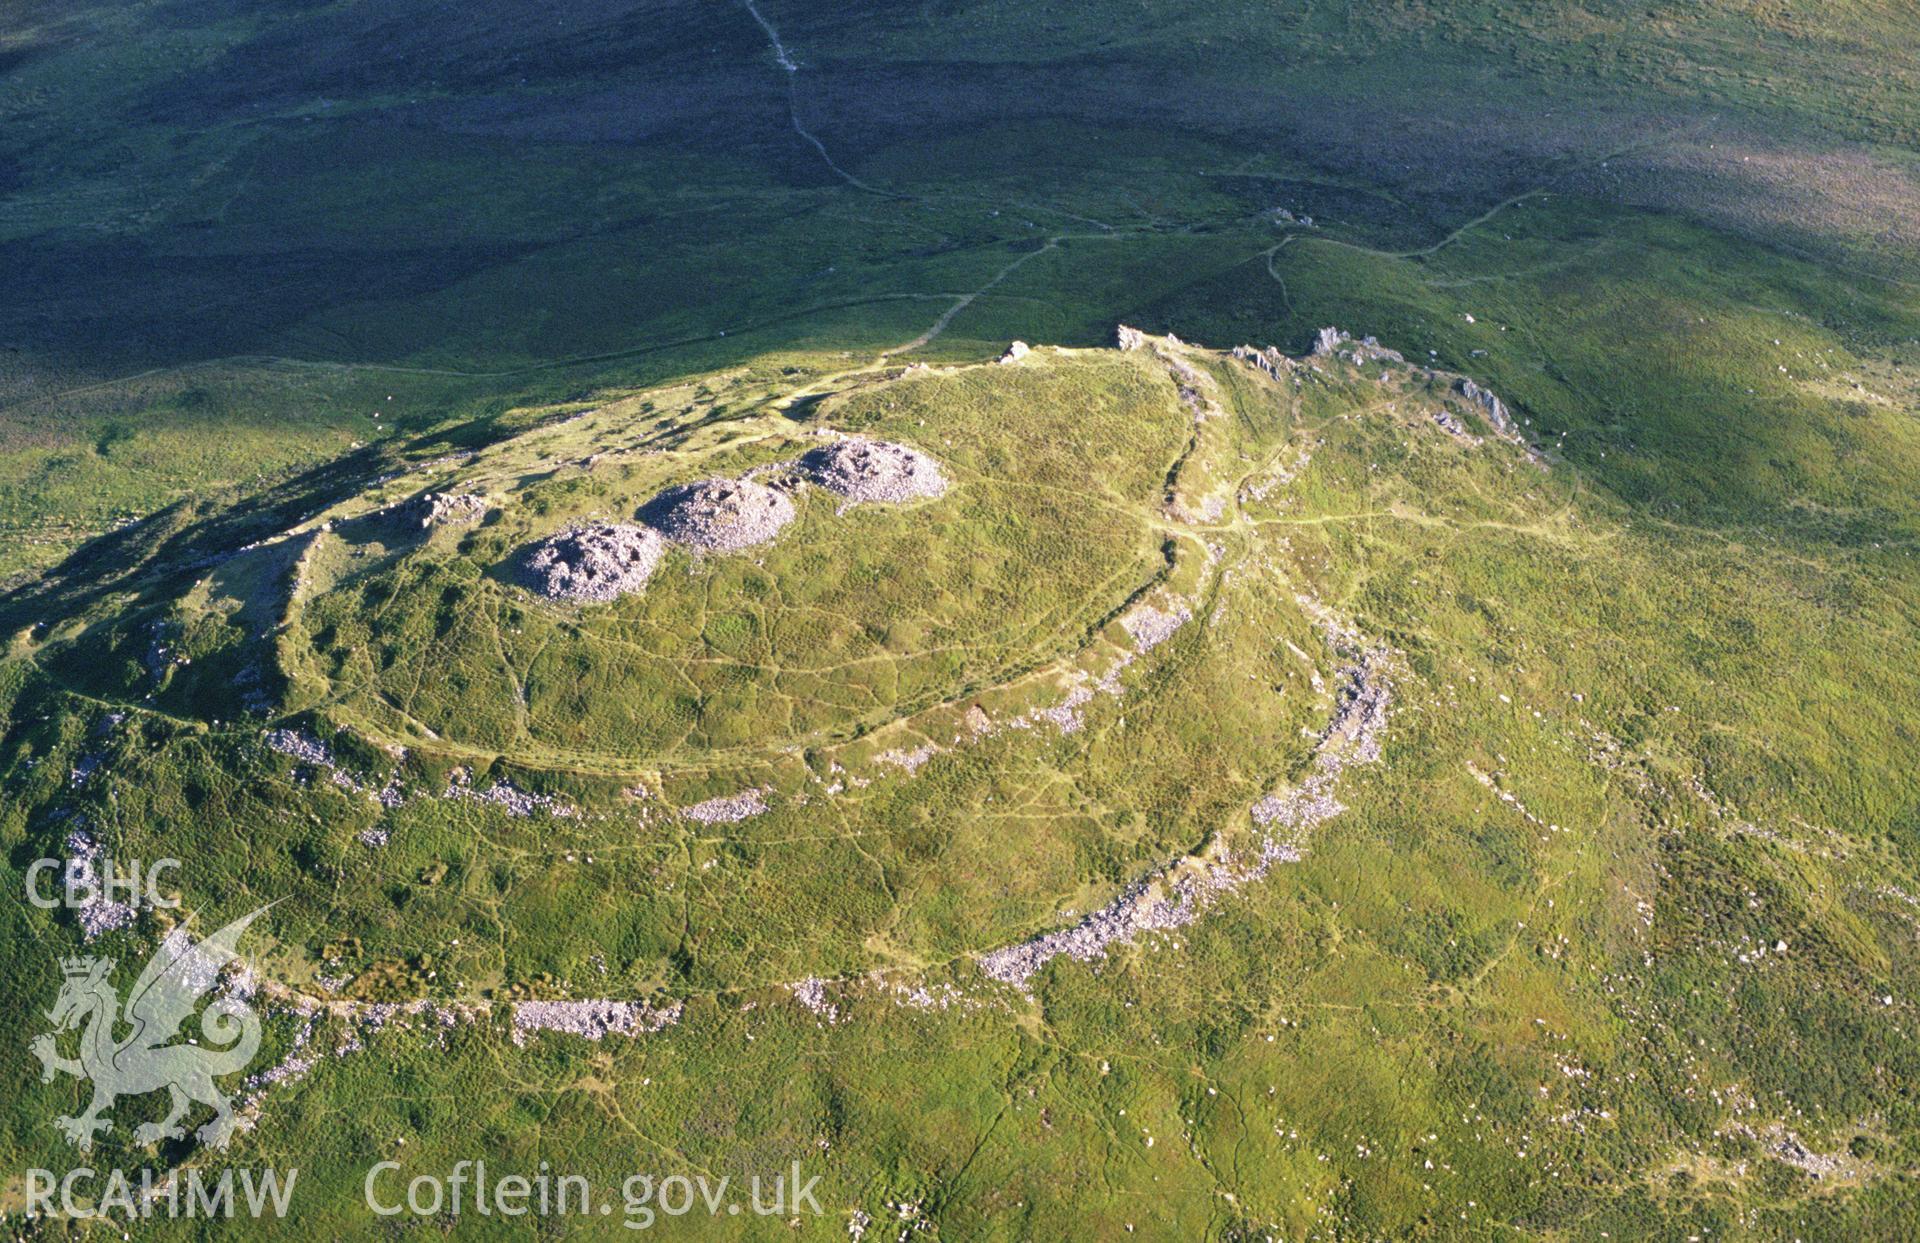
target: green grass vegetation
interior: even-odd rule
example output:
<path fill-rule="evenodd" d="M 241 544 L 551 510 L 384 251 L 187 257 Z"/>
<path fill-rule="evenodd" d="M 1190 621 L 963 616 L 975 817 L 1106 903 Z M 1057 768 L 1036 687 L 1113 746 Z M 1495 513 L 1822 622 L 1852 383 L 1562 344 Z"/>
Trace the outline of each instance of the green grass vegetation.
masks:
<path fill-rule="evenodd" d="M 1890 5 L 1195 5 L 1164 14 L 967 2 L 879 10 L 761 4 L 792 72 L 745 6 L 563 7 L 538 30 L 510 6 L 78 6 L 0 17 L 0 254 L 21 277 L 0 304 L 0 887 L 84 828 L 120 858 L 187 860 L 177 882 L 201 932 L 265 903 L 266 1064 L 319 1049 L 225 1153 L 131 1141 L 160 1098 L 124 1099 L 89 1164 L 301 1167 L 293 1238 L 364 1236 L 366 1167 L 554 1166 L 614 1187 L 626 1173 L 820 1173 L 821 1219 L 688 1218 L 662 1226 L 696 1237 L 867 1238 L 1905 1238 L 1920 1227 L 1913 1003 L 1920 994 L 1920 799 L 1911 772 L 1920 703 L 1920 450 L 1911 25 Z M 725 555 L 669 548 L 644 591 L 601 605 L 544 600 L 517 572 L 532 545 L 581 520 L 628 522 L 667 486 L 791 462 L 830 429 L 908 443 L 937 458 L 953 486 L 940 498 L 850 507 L 810 486 L 774 541 Z M 1349 688 L 1327 617 L 1391 651 L 1392 701 L 1378 762 L 1351 765 L 1301 851 L 1179 925 L 1046 965 L 1022 990 L 984 976 L 977 956 L 1072 924 L 1173 862 L 1250 857 L 1262 796 L 1308 783 Z M 143 963 L 171 919 L 158 912 L 86 944 L 71 914 L 7 901 L 0 1046 L 25 1051 L 72 952 Z M 14 1229 L 23 1169 L 77 1161 L 51 1123 L 85 1098 L 22 1054 L 3 1061 L 0 1203 Z M 595 1040 L 512 1030 L 515 1002 L 586 997 L 681 1007 L 661 1031 Z M 484 497 L 486 518 L 420 530 L 390 509 L 429 491 Z M 1325 324 L 1376 337 L 1403 361 L 1305 354 Z M 1537 462 L 1457 390 L 1461 375 L 1501 396 Z M 1188 618 L 1146 651 L 1126 629 L 1144 606 Z M 427 999 L 459 1016 L 368 1019 L 368 1005 Z M 765 809 L 734 820 L 682 812 L 747 791 Z M 525 1237 L 527 1223 L 462 1217 L 455 1237 Z M 548 1224 L 562 1237 L 624 1236 L 618 1218 Z M 270 729 L 323 743 L 328 763 L 274 749 Z M 1244 342 L 1293 356 L 1272 374 L 1228 352 Z M 150 1220 L 140 1238 L 217 1234 Z M 1157 335 L 1116 351 L 1117 322 Z M 816 978 L 832 1013 L 795 1001 Z"/>

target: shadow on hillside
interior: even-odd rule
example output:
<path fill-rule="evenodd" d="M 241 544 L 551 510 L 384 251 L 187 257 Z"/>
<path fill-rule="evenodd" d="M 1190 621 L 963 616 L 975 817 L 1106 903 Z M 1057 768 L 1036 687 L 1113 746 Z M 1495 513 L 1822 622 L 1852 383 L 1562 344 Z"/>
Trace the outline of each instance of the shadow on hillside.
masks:
<path fill-rule="evenodd" d="M 492 417 L 407 439 L 366 446 L 258 492 L 229 489 L 180 500 L 147 517 L 88 541 L 33 581 L 0 595 L 0 632 L 15 633 L 21 629 L 86 615 L 113 597 L 131 596 L 134 607 L 176 594 L 191 577 L 198 576 L 256 542 L 264 540 L 418 462 L 491 442 L 499 433 Z"/>

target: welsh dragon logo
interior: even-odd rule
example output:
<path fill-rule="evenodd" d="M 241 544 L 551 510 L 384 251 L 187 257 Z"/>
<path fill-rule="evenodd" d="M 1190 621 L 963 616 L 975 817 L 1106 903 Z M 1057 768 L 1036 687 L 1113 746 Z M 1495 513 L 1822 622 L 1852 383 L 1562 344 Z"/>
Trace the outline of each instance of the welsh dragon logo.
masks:
<path fill-rule="evenodd" d="M 104 1116 L 118 1098 L 167 1090 L 171 1101 L 166 1118 L 134 1129 L 137 1144 L 185 1137 L 181 1121 L 195 1101 L 213 1107 L 216 1116 L 195 1133 L 201 1143 L 224 1149 L 237 1123 L 229 1098 L 216 1087 L 216 1079 L 244 1070 L 258 1051 L 262 1032 L 257 1014 L 238 997 L 226 995 L 199 1011 L 199 1002 L 215 987 L 224 968 L 238 956 L 236 946 L 245 929 L 267 908 L 261 908 L 197 942 L 182 925 L 168 934 L 131 988 L 122 1013 L 120 996 L 109 982 L 115 961 L 81 956 L 62 960 L 63 983 L 49 1015 L 54 1031 L 37 1037 L 29 1047 L 43 1064 L 43 1083 L 63 1072 L 93 1083 L 92 1103 L 80 1115 L 59 1118 L 56 1125 L 81 1152 L 90 1151 L 95 1134 L 109 1131 L 113 1122 Z M 78 1057 L 66 1058 L 58 1052 L 57 1035 L 81 1028 Z M 185 1022 L 199 1012 L 199 1035 L 195 1040 L 175 1042 Z"/>

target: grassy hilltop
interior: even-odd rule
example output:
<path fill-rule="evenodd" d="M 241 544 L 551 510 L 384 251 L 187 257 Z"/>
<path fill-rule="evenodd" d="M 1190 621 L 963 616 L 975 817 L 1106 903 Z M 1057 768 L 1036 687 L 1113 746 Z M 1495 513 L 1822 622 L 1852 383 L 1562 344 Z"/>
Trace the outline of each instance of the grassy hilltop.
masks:
<path fill-rule="evenodd" d="M 1898 1238 L 1916 1229 L 1920 848 L 1912 767 L 1920 705 L 1918 29 L 1895 4 L 1015 5 L 576 4 L 12 5 L 0 21 L 0 531 L 0 825 L 8 886 L 81 833 L 116 857 L 185 859 L 178 884 L 202 934 L 270 900 L 265 1064 L 288 1073 L 239 1093 L 254 1123 L 225 1154 L 131 1139 L 160 1098 L 123 1100 L 91 1164 L 300 1165 L 299 1238 L 364 1233 L 360 1178 L 375 1160 L 623 1173 L 819 1172 L 822 1219 L 690 1218 L 660 1225 L 699 1237 L 1192 1238 Z M 725 552 L 665 541 L 642 590 L 590 603 L 543 595 L 528 560 L 587 523 L 638 531 L 676 486 L 718 478 L 771 481 L 793 514 L 772 540 Z M 14 997 L 0 1044 L 25 1049 L 73 952 L 144 963 L 171 918 L 151 911 L 87 941 L 73 913 L 13 904 L 0 969 Z M 841 434 L 908 445 L 939 464 L 940 494 L 849 505 L 797 464 Z M 6 1171 L 78 1160 L 51 1125 L 86 1089 L 11 1060 L 0 1129 Z M 633 1026 L 591 1038 L 531 1021 L 543 1001 L 625 1005 Z M 522 1237 L 526 1223 L 460 1219 L 459 1237 Z M 552 1233 L 624 1235 L 618 1218 L 548 1223 Z"/>
<path fill-rule="evenodd" d="M 1111 5 L 1060 13 L 1027 5 L 811 6 L 733 4 L 382 4 L 186 5 L 13 5 L 0 33 L 0 254 L 13 278 L 0 318 L 0 421 L 10 573 L 48 564 L 82 539 L 181 496 L 283 474 L 393 429 L 703 371 L 785 348 L 880 349 L 941 329 L 921 348 L 965 358 L 1017 335 L 1082 346 L 1104 342 L 1117 319 L 1205 340 L 1303 342 L 1331 309 L 1394 315 L 1402 348 L 1465 350 L 1440 303 L 1547 288 L 1599 301 L 1556 267 L 1584 253 L 1628 304 L 1606 324 L 1634 349 L 1634 317 L 1668 341 L 1668 299 L 1701 296 L 1804 314 L 1896 356 L 1917 334 L 1882 302 L 1910 309 L 1914 260 L 1915 26 L 1890 5 L 1184 5 L 1175 15 Z M 1547 237 L 1513 233 L 1524 212 L 1467 238 L 1488 250 L 1456 272 L 1431 248 L 1499 204 L 1523 195 L 1529 209 L 1556 203 Z M 1701 290 L 1732 250 L 1785 299 Z M 1274 209 L 1315 221 L 1296 231 Z"/>

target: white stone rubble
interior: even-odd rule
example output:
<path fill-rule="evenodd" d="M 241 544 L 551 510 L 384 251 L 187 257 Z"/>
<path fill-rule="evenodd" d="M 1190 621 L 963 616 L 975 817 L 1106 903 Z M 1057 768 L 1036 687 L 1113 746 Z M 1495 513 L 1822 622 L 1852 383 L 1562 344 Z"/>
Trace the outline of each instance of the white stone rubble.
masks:
<path fill-rule="evenodd" d="M 1131 943 L 1141 932 L 1174 930 L 1192 923 L 1215 898 L 1264 878 L 1274 864 L 1299 861 L 1309 831 L 1345 810 L 1333 793 L 1346 767 L 1378 760 L 1391 697 L 1388 648 L 1365 644 L 1357 632 L 1316 601 L 1303 597 L 1300 602 L 1335 651 L 1352 658 L 1333 716 L 1316 745 L 1313 772 L 1297 787 L 1267 795 L 1249 809 L 1258 832 L 1258 848 L 1250 858 L 1239 858 L 1218 838 L 1210 850 L 1178 860 L 1127 887 L 1115 900 L 1071 926 L 979 956 L 978 963 L 987 976 L 1023 988 L 1030 977 L 1059 955 L 1087 962 L 1103 957 L 1110 945 Z"/>
<path fill-rule="evenodd" d="M 524 570 L 535 590 L 550 599 L 584 603 L 603 603 L 644 588 L 665 549 L 661 534 L 645 526 L 604 523 L 572 527 L 541 543 L 526 560 Z"/>
<path fill-rule="evenodd" d="M 826 982 L 818 977 L 808 977 L 788 986 L 794 998 L 801 1006 L 830 1024 L 839 1022 L 839 1008 L 827 999 Z"/>
<path fill-rule="evenodd" d="M 1144 653 L 1170 638 L 1193 617 L 1191 611 L 1185 603 L 1178 603 L 1172 611 L 1163 611 L 1151 605 L 1143 604 L 1122 619 L 1121 624 L 1132 640 L 1136 652 Z"/>
<path fill-rule="evenodd" d="M 902 444 L 849 436 L 809 451 L 798 460 L 799 470 L 812 482 L 842 496 L 852 503 L 869 502 L 899 503 L 944 495 L 949 483 L 932 457 Z"/>
<path fill-rule="evenodd" d="M 488 506 L 482 497 L 471 494 L 453 494 L 426 492 L 397 508 L 404 521 L 415 523 L 423 530 L 439 525 L 455 525 L 475 522 L 485 515 Z"/>
<path fill-rule="evenodd" d="M 783 490 L 750 480 L 717 478 L 669 488 L 643 507 L 640 518 L 671 540 L 707 551 L 733 551 L 770 541 L 796 517 L 792 500 Z"/>
<path fill-rule="evenodd" d="M 90 894 L 75 913 L 85 940 L 90 941 L 103 934 L 128 927 L 133 923 L 137 913 L 132 905 L 107 898 L 99 890 L 100 847 L 91 834 L 81 828 L 70 832 L 65 843 L 68 854 L 64 875 L 70 893 L 84 892 Z"/>
<path fill-rule="evenodd" d="M 763 787 L 756 787 L 728 796 L 721 796 L 679 809 L 682 816 L 706 824 L 738 822 L 764 813 L 769 809 L 764 799 L 769 790 Z"/>
<path fill-rule="evenodd" d="M 658 1032 L 677 1023 L 683 1011 L 682 1002 L 659 1008 L 637 1002 L 595 999 L 591 1000 L 525 1001 L 513 1004 L 513 1042 L 524 1045 L 526 1034 L 545 1031 L 559 1032 L 597 1041 L 609 1035 L 633 1036 Z"/>
<path fill-rule="evenodd" d="M 470 770 L 459 768 L 451 776 L 444 798 L 471 801 L 499 807 L 510 817 L 527 819 L 539 811 L 556 818 L 573 818 L 579 815 L 578 809 L 568 801 L 557 796 L 537 794 L 521 790 L 509 780 L 501 779 L 484 789 L 473 789 Z"/>

